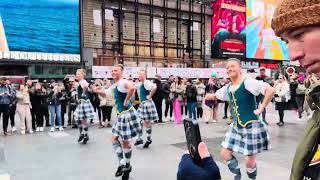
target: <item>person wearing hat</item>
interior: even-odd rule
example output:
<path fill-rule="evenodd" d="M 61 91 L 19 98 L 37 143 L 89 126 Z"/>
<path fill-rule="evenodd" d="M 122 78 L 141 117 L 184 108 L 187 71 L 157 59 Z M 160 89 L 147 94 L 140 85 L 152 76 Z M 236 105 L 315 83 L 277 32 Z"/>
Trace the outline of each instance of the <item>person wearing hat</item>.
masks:
<path fill-rule="evenodd" d="M 262 152 L 269 149 L 269 140 L 266 125 L 260 121 L 259 116 L 272 99 L 275 89 L 268 84 L 262 81 L 258 81 L 252 78 L 244 78 L 241 73 L 241 64 L 239 59 L 231 58 L 227 60 L 226 68 L 227 66 L 227 72 L 232 82 L 218 90 L 215 94 L 208 96 L 209 99 L 219 99 L 223 101 L 229 101 L 231 106 L 233 123 L 230 125 L 229 130 L 226 134 L 222 143 L 221 156 L 227 163 L 229 169 L 234 175 L 235 180 L 241 180 L 241 171 L 237 160 L 233 152 L 239 153 L 245 156 L 245 161 L 248 179 L 255 180 L 257 176 L 257 165 L 256 163 L 257 155 Z M 256 102 L 255 97 L 260 94 L 264 94 L 265 97 L 258 109 L 256 106 Z"/>
<path fill-rule="evenodd" d="M 211 121 L 215 123 L 217 122 L 218 103 L 218 101 L 217 100 L 207 99 L 208 95 L 214 94 L 219 88 L 218 87 L 216 84 L 217 73 L 214 71 L 211 75 L 205 89 L 203 111 L 203 117 L 205 121 L 207 124 Z"/>
<path fill-rule="evenodd" d="M 3 131 L 5 136 L 7 136 L 8 132 L 7 132 L 9 117 L 9 106 L 11 102 L 11 97 L 12 99 L 13 94 L 10 93 L 10 89 L 6 85 L 6 80 L 8 80 L 4 77 L 0 78 L 0 118 L 2 113 L 3 117 Z"/>
<path fill-rule="evenodd" d="M 312 73 L 319 74 L 320 72 L 320 4 L 319 0 L 308 1 L 306 0 L 283 0 L 277 5 L 271 25 L 276 35 L 288 43 L 289 57 L 291 61 L 299 61 L 300 65 L 304 67 L 308 73 Z M 301 141 L 298 146 L 294 159 L 291 171 L 290 180 L 312 179 L 320 179 L 320 121 L 319 96 L 320 92 L 319 83 L 314 83 L 309 86 L 306 93 L 306 100 L 312 109 L 315 110 L 313 116 L 309 121 Z"/>

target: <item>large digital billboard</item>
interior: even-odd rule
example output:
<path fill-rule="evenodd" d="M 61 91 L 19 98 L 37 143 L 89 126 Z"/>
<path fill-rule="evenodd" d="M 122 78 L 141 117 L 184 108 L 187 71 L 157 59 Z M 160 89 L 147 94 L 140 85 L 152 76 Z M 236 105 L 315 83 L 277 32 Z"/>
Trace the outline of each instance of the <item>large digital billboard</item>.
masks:
<path fill-rule="evenodd" d="M 13 60 L 15 59 L 24 60 L 63 61 L 80 62 L 80 41 L 79 8 L 79 0 L 0 0 L 0 59 L 8 59 Z"/>
<path fill-rule="evenodd" d="M 246 34 L 245 30 L 246 12 L 246 7 L 245 0 L 212 0 L 212 6 L 214 13 L 212 20 L 212 57 L 245 57 L 245 50 L 246 46 L 245 42 L 246 38 L 245 39 Z"/>
<path fill-rule="evenodd" d="M 271 27 L 271 23 L 277 0 L 247 0 L 247 15 L 246 24 L 247 22 L 246 28 L 247 34 L 246 38 L 247 48 L 246 57 L 249 58 L 259 59 L 282 60 L 289 60 L 288 54 L 288 50 L 287 46 L 285 42 L 281 41 L 281 39 L 275 36 L 274 32 Z"/>

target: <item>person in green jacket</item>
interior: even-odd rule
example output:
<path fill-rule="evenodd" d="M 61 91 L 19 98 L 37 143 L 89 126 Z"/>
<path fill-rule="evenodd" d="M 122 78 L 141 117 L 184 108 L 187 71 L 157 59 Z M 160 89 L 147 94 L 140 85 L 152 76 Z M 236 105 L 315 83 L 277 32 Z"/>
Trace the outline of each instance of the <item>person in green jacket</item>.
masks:
<path fill-rule="evenodd" d="M 302 66 L 306 69 L 307 73 L 313 73 L 319 76 L 320 70 L 320 0 L 283 0 L 277 5 L 271 25 L 276 35 L 282 38 L 288 45 L 290 61 L 299 61 L 301 66 Z M 303 138 L 301 139 L 296 151 L 291 171 L 290 180 L 320 180 L 320 107 L 320 103 L 319 99 L 320 95 L 320 85 L 319 80 L 309 85 L 306 94 L 306 100 L 314 113 L 312 117 L 309 121 L 304 133 Z"/>

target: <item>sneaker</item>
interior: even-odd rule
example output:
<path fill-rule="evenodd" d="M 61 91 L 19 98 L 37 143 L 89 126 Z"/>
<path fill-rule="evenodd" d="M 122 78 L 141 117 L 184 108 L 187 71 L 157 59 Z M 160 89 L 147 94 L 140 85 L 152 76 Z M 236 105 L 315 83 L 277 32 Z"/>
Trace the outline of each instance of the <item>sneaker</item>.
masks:
<path fill-rule="evenodd" d="M 89 142 L 89 137 L 86 133 L 86 135 L 84 135 L 83 142 L 83 144 L 87 144 L 88 140 Z"/>
<path fill-rule="evenodd" d="M 64 131 L 64 127 L 63 129 L 62 125 L 59 129 L 59 131 Z"/>
<path fill-rule="evenodd" d="M 41 133 L 42 132 L 44 131 L 44 127 L 40 127 L 39 129 Z"/>
<path fill-rule="evenodd" d="M 32 134 L 35 132 L 32 130 L 30 130 L 29 133 Z"/>
<path fill-rule="evenodd" d="M 50 132 L 54 132 L 55 130 L 55 128 L 53 127 L 51 127 Z"/>
<path fill-rule="evenodd" d="M 111 128 L 112 127 L 110 123 L 108 123 L 106 127 L 109 128 Z"/>
<path fill-rule="evenodd" d="M 21 131 L 21 134 L 24 135 L 25 133 L 25 131 Z"/>
<path fill-rule="evenodd" d="M 36 132 L 39 132 L 40 130 L 40 128 L 38 126 L 36 129 Z"/>
<path fill-rule="evenodd" d="M 218 121 L 217 120 L 213 120 L 213 123 L 217 123 Z"/>
<path fill-rule="evenodd" d="M 12 132 L 16 132 L 17 130 L 14 125 L 12 128 Z"/>
<path fill-rule="evenodd" d="M 4 132 L 4 136 L 7 136 L 8 134 L 5 130 Z"/>
<path fill-rule="evenodd" d="M 311 119 L 312 118 L 312 114 L 310 114 L 306 117 L 309 119 Z"/>
<path fill-rule="evenodd" d="M 84 141 L 83 140 L 85 136 L 83 135 L 85 134 L 81 134 L 79 137 L 78 142 Z"/>
<path fill-rule="evenodd" d="M 120 165 L 117 169 L 116 174 L 115 172 L 115 177 L 119 177 L 123 175 L 123 170 L 125 166 L 124 165 Z"/>
<path fill-rule="evenodd" d="M 223 119 L 227 119 L 229 117 L 225 116 L 224 115 Z"/>
<path fill-rule="evenodd" d="M 59 129 L 59 126 L 55 126 L 55 129 Z"/>
<path fill-rule="evenodd" d="M 136 146 L 143 144 L 143 140 L 138 140 L 133 144 Z"/>
<path fill-rule="evenodd" d="M 152 140 L 146 140 L 148 141 L 144 144 L 143 148 L 149 148 L 149 146 L 152 142 Z"/>

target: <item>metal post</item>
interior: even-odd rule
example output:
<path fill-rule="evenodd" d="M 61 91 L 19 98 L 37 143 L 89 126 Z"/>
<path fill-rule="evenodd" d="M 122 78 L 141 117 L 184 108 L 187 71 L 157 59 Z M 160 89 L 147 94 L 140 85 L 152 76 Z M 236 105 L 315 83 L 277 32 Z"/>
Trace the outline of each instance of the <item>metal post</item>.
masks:
<path fill-rule="evenodd" d="M 176 27 L 177 25 L 176 30 L 176 42 L 177 58 L 178 58 L 182 57 L 180 56 L 180 52 L 181 36 L 180 20 L 181 18 L 181 4 L 180 0 L 177 0 L 176 7 L 177 5 L 176 9 L 177 21 Z"/>
<path fill-rule="evenodd" d="M 138 43 L 139 39 L 139 17 L 138 10 L 139 12 L 138 5 L 138 0 L 135 0 L 135 40 L 134 44 L 135 48 L 135 56 L 139 56 L 139 47 Z"/>
<path fill-rule="evenodd" d="M 120 60 L 121 58 L 123 62 L 123 49 L 122 45 L 123 41 L 123 14 L 122 7 L 123 3 L 121 2 L 124 0 L 118 0 L 118 8 L 119 6 L 118 13 L 119 13 L 118 16 L 118 32 L 119 34 L 118 41 L 119 50 Z"/>
<path fill-rule="evenodd" d="M 154 11 L 153 0 L 149 0 L 150 5 L 151 5 L 149 13 L 150 13 L 150 27 L 149 25 L 150 29 L 150 43 L 149 41 L 150 47 L 150 55 L 151 57 L 154 56 L 154 45 L 153 47 L 154 40 L 153 25 Z"/>
<path fill-rule="evenodd" d="M 107 45 L 106 32 L 106 25 L 105 14 L 105 10 L 106 2 L 107 1 L 103 0 L 101 9 L 102 15 L 101 13 L 102 23 L 102 44 L 103 54 L 106 54 Z"/>

